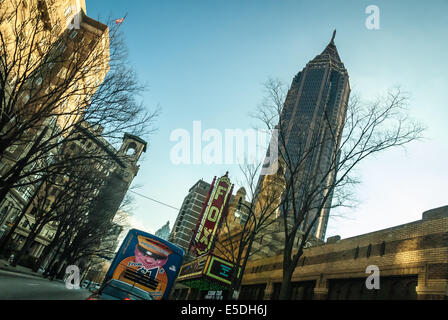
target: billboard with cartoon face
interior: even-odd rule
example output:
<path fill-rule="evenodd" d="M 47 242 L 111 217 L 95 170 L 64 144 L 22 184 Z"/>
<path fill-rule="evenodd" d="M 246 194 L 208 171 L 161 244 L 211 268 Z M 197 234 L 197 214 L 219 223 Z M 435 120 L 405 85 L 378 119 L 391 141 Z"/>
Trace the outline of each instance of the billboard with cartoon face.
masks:
<path fill-rule="evenodd" d="M 174 282 L 178 274 L 184 255 L 183 250 L 167 241 L 145 232 L 133 229 L 129 231 L 120 248 L 106 275 L 105 280 L 115 279 L 123 281 L 146 291 L 150 293 L 155 300 L 167 298 Z"/>

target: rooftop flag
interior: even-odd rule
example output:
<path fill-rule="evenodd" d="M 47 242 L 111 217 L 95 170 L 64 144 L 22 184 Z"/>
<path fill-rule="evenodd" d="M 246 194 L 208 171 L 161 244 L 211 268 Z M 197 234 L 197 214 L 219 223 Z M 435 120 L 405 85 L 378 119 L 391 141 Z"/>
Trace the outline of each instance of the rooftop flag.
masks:
<path fill-rule="evenodd" d="M 115 20 L 116 24 L 120 24 L 126 19 L 124 17 L 120 19 L 117 19 Z"/>

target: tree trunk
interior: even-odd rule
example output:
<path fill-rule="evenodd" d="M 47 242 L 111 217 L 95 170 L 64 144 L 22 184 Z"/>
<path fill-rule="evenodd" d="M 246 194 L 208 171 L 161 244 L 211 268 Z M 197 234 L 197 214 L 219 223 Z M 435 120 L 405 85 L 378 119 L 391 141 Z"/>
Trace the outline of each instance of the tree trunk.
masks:
<path fill-rule="evenodd" d="M 49 255 L 52 248 L 54 248 L 54 244 L 50 243 L 47 247 L 46 245 L 45 247 L 32 270 L 35 272 L 37 272 L 42 265 L 46 258 L 48 258 Z"/>
<path fill-rule="evenodd" d="M 283 277 L 279 296 L 278 300 L 289 300 L 291 295 L 291 281 L 294 268 L 288 267 L 283 269 Z"/>
<path fill-rule="evenodd" d="M 13 225 L 8 232 L 6 236 L 4 236 L 0 244 L 0 252 L 1 252 L 5 249 L 7 244 L 10 240 L 20 222 L 23 218 L 25 215 L 26 210 L 27 212 L 27 208 L 21 212 L 21 213 L 16 219 L 16 220 Z"/>
<path fill-rule="evenodd" d="M 36 150 L 44 137 L 48 131 L 48 127 L 45 127 L 26 155 L 22 158 L 16 162 L 16 163 L 10 171 L 12 170 L 12 174 L 6 181 L 2 181 L 2 186 L 0 190 L 0 203 L 1 203 L 17 181 L 20 180 L 20 174 L 23 170 L 28 164 L 30 159 L 36 152 Z M 10 174 L 6 173 L 6 177 Z"/>
<path fill-rule="evenodd" d="M 301 243 L 297 251 L 291 259 L 293 248 L 294 250 L 293 242 L 288 242 L 289 245 L 285 249 L 284 255 L 283 270 L 283 276 L 280 293 L 279 300 L 287 300 L 291 299 L 291 282 L 293 274 L 297 266 L 298 261 L 303 254 L 303 243 Z M 306 236 L 307 239 L 307 233 Z"/>
<path fill-rule="evenodd" d="M 59 261 L 58 254 L 59 256 L 59 252 L 64 242 L 65 241 L 61 241 L 58 247 L 57 248 L 55 253 L 47 267 L 49 279 L 50 278 L 53 276 L 53 272 L 57 262 Z"/>
<path fill-rule="evenodd" d="M 33 269 L 33 271 L 37 271 L 42 265 L 44 263 L 45 259 L 47 259 L 50 254 L 52 249 L 55 248 L 56 244 L 58 243 L 60 239 L 59 239 L 61 232 L 58 227 L 58 230 L 55 235 L 54 238 L 48 246 L 46 246 Z"/>
<path fill-rule="evenodd" d="M 41 183 L 34 193 L 33 195 L 28 202 L 26 206 L 22 211 L 18 218 L 15 220 L 13 225 L 1 242 L 0 245 L 0 252 L 2 252 L 11 238 L 20 222 L 23 218 L 31 206 L 35 197 L 36 197 L 42 186 L 45 180 L 44 178 Z"/>
<path fill-rule="evenodd" d="M 17 254 L 14 259 L 14 260 L 11 265 L 14 267 L 19 263 L 21 258 L 26 254 L 31 247 L 37 235 L 39 235 L 39 234 L 42 229 L 44 225 L 44 224 L 41 223 L 40 225 L 34 225 L 30 231 L 30 232 L 22 248 Z"/>
<path fill-rule="evenodd" d="M 232 300 L 234 291 L 239 291 L 242 283 L 242 280 L 245 270 L 249 256 L 252 246 L 256 233 L 252 232 L 245 255 L 243 260 L 243 264 L 241 268 L 241 273 L 240 271 L 239 276 L 235 277 L 234 279 L 236 278 L 235 284 L 232 285 L 230 292 L 230 300 L 231 298 Z M 239 261 L 238 261 L 234 271 L 237 276 L 238 274 L 238 269 Z"/>
<path fill-rule="evenodd" d="M 280 292 L 278 299 L 281 300 L 288 300 L 290 297 L 290 291 L 292 275 L 295 268 L 293 263 L 293 259 L 291 258 L 294 241 L 295 236 L 296 232 L 292 232 L 285 240 L 285 248 L 283 254 L 283 274 Z"/>
<path fill-rule="evenodd" d="M 71 254 L 70 250 L 64 250 L 61 256 L 54 264 L 52 268 L 54 270 L 51 274 L 51 279 L 53 279 L 60 276 L 63 270 L 65 273 L 65 266 L 71 265 L 67 262 L 72 260 L 73 258 Z"/>

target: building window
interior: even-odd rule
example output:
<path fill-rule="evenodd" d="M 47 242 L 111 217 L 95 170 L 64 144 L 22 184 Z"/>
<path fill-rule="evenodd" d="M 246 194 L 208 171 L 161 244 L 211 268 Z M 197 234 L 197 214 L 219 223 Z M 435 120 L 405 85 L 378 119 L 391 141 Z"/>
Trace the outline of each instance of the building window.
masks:
<path fill-rule="evenodd" d="M 66 49 L 66 45 L 61 41 L 57 44 L 56 49 L 56 50 L 60 52 L 61 53 L 65 51 Z"/>
<path fill-rule="evenodd" d="M 1 209 L 0 212 L 0 224 L 1 222 L 4 218 L 5 216 L 6 218 L 9 208 L 7 204 L 6 206 Z"/>
<path fill-rule="evenodd" d="M 70 38 L 73 39 L 77 36 L 78 32 L 75 30 L 73 30 L 70 34 Z"/>
<path fill-rule="evenodd" d="M 15 152 L 18 146 L 17 145 L 13 145 L 9 147 L 5 150 L 8 152 L 12 154 Z"/>
<path fill-rule="evenodd" d="M 127 147 L 126 151 L 126 155 L 131 156 L 132 156 L 136 153 L 137 145 L 134 142 L 130 143 Z"/>
<path fill-rule="evenodd" d="M 25 94 L 24 99 L 23 97 L 23 102 L 26 103 L 30 100 L 30 95 L 29 94 Z"/>
<path fill-rule="evenodd" d="M 386 244 L 384 240 L 381 244 L 380 249 L 380 256 L 383 256 L 385 254 Z"/>
<path fill-rule="evenodd" d="M 366 253 L 367 258 L 370 257 L 372 248 L 372 246 L 370 243 L 367 248 L 367 255 Z"/>
<path fill-rule="evenodd" d="M 22 227 L 27 228 L 29 224 L 27 220 L 24 220 L 22 224 Z"/>
<path fill-rule="evenodd" d="M 359 246 L 355 249 L 354 258 L 355 259 L 357 259 L 359 254 Z"/>
<path fill-rule="evenodd" d="M 32 189 L 31 187 L 27 187 L 25 190 L 24 194 L 23 192 L 23 197 L 27 200 L 28 200 L 32 197 L 33 193 L 32 195 Z"/>
<path fill-rule="evenodd" d="M 66 18 L 72 11 L 72 7 L 70 6 L 68 6 L 65 11 L 64 14 Z"/>
<path fill-rule="evenodd" d="M 40 86 L 41 85 L 43 80 L 42 81 L 42 77 L 38 77 L 36 80 L 35 84 L 38 86 Z"/>

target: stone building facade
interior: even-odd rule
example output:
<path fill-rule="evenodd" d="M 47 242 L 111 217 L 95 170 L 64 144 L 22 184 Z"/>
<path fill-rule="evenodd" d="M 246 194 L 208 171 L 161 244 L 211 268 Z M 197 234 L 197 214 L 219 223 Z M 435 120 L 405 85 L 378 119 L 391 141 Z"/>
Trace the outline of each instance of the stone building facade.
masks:
<path fill-rule="evenodd" d="M 89 153 L 103 156 L 102 164 L 97 163 L 95 169 L 103 181 L 102 187 L 95 191 L 96 197 L 88 216 L 92 221 L 112 221 L 116 214 L 127 192 L 130 185 L 140 169 L 138 162 L 142 153 L 146 152 L 147 142 L 136 136 L 129 134 L 125 134 L 119 151 L 101 137 L 101 131 L 91 135 L 90 130 L 85 130 L 83 136 L 72 142 L 67 148 L 67 154 Z M 14 232 L 11 245 L 17 251 L 21 249 L 30 233 L 32 226 L 36 221 L 32 213 L 36 202 L 37 194 L 22 202 L 27 211 Z M 52 221 L 44 226 L 31 245 L 29 255 L 37 260 L 52 241 L 57 229 L 58 221 Z M 103 245 L 107 247 L 116 247 L 118 238 L 122 231 L 120 224 L 114 223 L 109 232 L 108 236 Z M 3 227 L 0 220 L 0 225 L 7 230 L 12 226 L 16 215 L 5 216 Z M 63 187 L 55 185 L 51 187 L 58 192 L 68 192 Z M 51 253 L 43 263 L 44 268 L 51 260 L 55 252 Z M 47 200 L 50 207 L 55 197 L 51 192 Z M 9 202 L 5 201 L 0 208 L 7 206 Z M 98 260 L 96 264 L 101 268 L 101 265 Z M 39 189 L 45 189 L 42 185 Z M 10 200 L 10 195 L 6 200 Z"/>
<path fill-rule="evenodd" d="M 183 249 L 186 254 L 188 252 L 190 243 L 205 201 L 211 186 L 212 185 L 201 179 L 194 184 L 189 190 L 188 194 L 185 198 L 178 215 L 170 235 L 169 237 L 169 241 Z"/>
<path fill-rule="evenodd" d="M 0 30 L 3 35 L 13 35 L 9 42 L 11 46 L 6 49 L 14 50 L 13 42 L 15 32 L 14 25 L 15 18 L 21 25 L 19 30 L 30 37 L 34 35 L 37 39 L 32 44 L 25 40 L 23 46 L 33 52 L 30 58 L 31 64 L 41 68 L 49 68 L 36 76 L 36 83 L 40 83 L 36 92 L 46 92 L 60 81 L 67 69 L 68 59 L 76 50 L 88 48 L 89 53 L 99 61 L 107 62 L 109 58 L 109 27 L 87 16 L 85 0 L 38 0 L 25 1 L 3 0 L 0 7 L 0 16 L 5 18 L 0 23 Z M 38 188 L 32 184 L 28 184 L 11 189 L 0 204 L 0 238 L 5 235 L 23 211 L 27 211 L 19 223 L 17 230 L 13 236 L 13 240 L 21 246 L 24 238 L 29 234 L 30 226 L 34 224 L 34 217 L 30 213 L 32 209 L 30 203 L 35 196 Z M 22 138 L 30 143 L 22 142 L 9 146 L 3 153 L 0 162 L 0 176 L 4 176 L 12 166 L 23 158 L 32 146 L 30 138 L 39 136 L 45 128 L 62 127 L 72 120 L 64 115 L 56 118 L 52 117 L 44 120 L 43 124 L 38 124 Z M 52 240 L 56 229 L 54 224 L 47 224 L 36 238 L 36 243 L 31 250 L 31 256 L 38 257 L 43 250 Z M 75 84 L 80 87 L 87 86 L 88 81 L 97 83 L 102 82 L 110 66 L 106 66 L 86 72 L 85 77 L 80 77 Z M 93 90 L 86 90 L 84 94 L 71 94 L 70 88 L 67 92 L 68 99 L 63 106 L 67 112 L 77 106 L 81 100 L 94 94 Z M 59 58 L 62 62 L 58 63 L 51 62 L 43 66 L 38 64 L 59 40 L 61 52 L 55 59 Z M 10 87 L 22 75 L 17 75 L 6 85 L 5 90 L 7 97 Z M 17 125 L 19 116 L 15 116 L 2 130 L 8 130 L 9 126 Z M 40 17 L 38 26 L 31 23 L 36 15 Z M 33 170 L 28 167 L 40 165 L 34 162 L 23 170 Z M 48 133 L 44 136 L 46 140 L 52 134 Z M 6 112 L 2 103 L 2 115 Z M 26 102 L 30 98 L 28 94 L 24 99 Z M 71 26 L 76 22 L 77 26 Z"/>
<path fill-rule="evenodd" d="M 292 299 L 332 299 L 336 300 L 359 299 L 448 299 L 448 206 L 425 211 L 421 220 L 366 234 L 341 240 L 339 236 L 327 238 L 327 243 L 305 249 L 292 278 Z M 282 255 L 276 255 L 271 257 L 250 261 L 247 266 L 239 299 L 276 299 L 279 294 L 282 275 Z M 371 273 L 366 273 L 366 267 L 378 266 L 380 273 L 380 289 L 367 290 L 365 282 Z"/>

